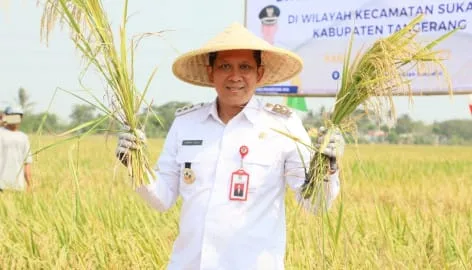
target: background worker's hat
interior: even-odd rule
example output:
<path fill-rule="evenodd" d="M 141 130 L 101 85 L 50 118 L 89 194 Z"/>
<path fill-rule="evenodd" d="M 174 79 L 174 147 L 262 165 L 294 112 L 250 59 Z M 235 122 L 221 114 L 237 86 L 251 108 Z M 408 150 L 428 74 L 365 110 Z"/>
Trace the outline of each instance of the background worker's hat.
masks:
<path fill-rule="evenodd" d="M 262 24 L 267 25 L 272 25 L 277 23 L 278 18 L 280 15 L 280 10 L 277 6 L 273 5 L 270 5 L 265 7 L 260 11 L 259 15 L 259 19 L 260 19 Z"/>
<path fill-rule="evenodd" d="M 202 47 L 184 54 L 177 58 L 173 64 L 172 70 L 175 76 L 183 81 L 194 85 L 212 87 L 214 86 L 209 80 L 206 67 L 209 65 L 209 53 L 214 52 L 232 50 L 261 50 L 261 63 L 265 70 L 262 78 L 258 86 L 270 85 L 285 81 L 298 74 L 302 69 L 303 64 L 301 58 L 291 51 L 276 47 L 256 36 L 239 23 L 233 23 L 222 32 L 210 40 Z"/>
<path fill-rule="evenodd" d="M 15 106 L 9 106 L 5 109 L 4 114 L 7 115 L 23 115 L 24 113 L 22 108 L 18 106 L 14 107 Z"/>
<path fill-rule="evenodd" d="M 22 108 L 20 107 L 14 107 L 10 106 L 5 109 L 4 114 L 2 118 L 3 122 L 4 122 L 7 124 L 17 124 L 21 123 L 22 119 L 24 113 Z"/>

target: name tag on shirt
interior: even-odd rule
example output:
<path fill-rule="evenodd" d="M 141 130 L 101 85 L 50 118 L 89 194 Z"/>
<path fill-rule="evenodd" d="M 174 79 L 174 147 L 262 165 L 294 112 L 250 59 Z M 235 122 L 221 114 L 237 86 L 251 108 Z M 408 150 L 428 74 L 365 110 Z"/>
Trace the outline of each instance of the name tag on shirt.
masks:
<path fill-rule="evenodd" d="M 195 146 L 202 145 L 203 141 L 204 140 L 183 140 L 182 143 L 182 145 L 187 146 Z"/>
<path fill-rule="evenodd" d="M 230 200 L 235 201 L 246 201 L 248 196 L 249 180 L 249 174 L 242 169 L 232 172 L 231 179 L 229 197 Z"/>

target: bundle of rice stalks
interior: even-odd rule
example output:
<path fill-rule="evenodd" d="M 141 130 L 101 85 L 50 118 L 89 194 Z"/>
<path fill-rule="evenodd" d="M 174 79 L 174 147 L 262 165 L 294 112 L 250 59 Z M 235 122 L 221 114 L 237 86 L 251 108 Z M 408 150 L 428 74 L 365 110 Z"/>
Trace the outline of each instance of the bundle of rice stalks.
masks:
<path fill-rule="evenodd" d="M 127 44 L 126 28 L 128 5 L 128 0 L 124 1 L 124 5 L 122 23 L 119 30 L 119 40 L 116 44 L 112 29 L 102 4 L 100 0 L 45 0 L 43 13 L 41 21 L 41 36 L 48 41 L 49 34 L 57 23 L 67 26 L 70 36 L 78 51 L 82 54 L 86 67 L 82 75 L 90 68 L 94 68 L 105 82 L 107 94 L 111 100 L 110 108 L 102 103 L 99 99 L 95 97 L 95 103 L 84 100 L 90 104 L 97 106 L 99 110 L 105 113 L 104 117 L 88 123 L 84 123 L 70 131 L 96 126 L 107 119 L 113 119 L 128 127 L 130 131 L 139 139 L 138 131 L 142 126 L 137 115 L 144 101 L 144 97 L 157 69 L 153 70 L 142 93 L 137 88 L 134 81 L 134 50 L 141 37 L 137 41 L 133 39 Z M 146 145 L 143 141 L 137 141 L 137 150 L 132 150 L 128 159 L 128 171 L 134 187 L 150 182 L 150 178 L 155 176 L 149 161 Z"/>
<path fill-rule="evenodd" d="M 441 51 L 433 51 L 434 47 L 452 34 L 455 30 L 447 33 L 426 45 L 422 45 L 415 40 L 418 33 L 414 28 L 422 19 L 424 15 L 419 15 L 399 31 L 385 38 L 379 39 L 363 54 L 358 53 L 351 63 L 352 37 L 344 62 L 341 86 L 337 94 L 334 109 L 325 121 L 326 130 L 324 140 L 315 146 L 308 146 L 313 154 L 307 170 L 308 174 L 302 189 L 303 198 L 315 200 L 319 197 L 323 189 L 323 180 L 327 176 L 329 168 L 329 159 L 322 154 L 328 143 L 331 136 L 334 132 L 340 132 L 344 134 L 351 133 L 355 128 L 355 123 L 352 116 L 356 109 L 362 104 L 380 118 L 387 111 L 391 113 L 391 117 L 395 118 L 395 111 L 393 96 L 400 95 L 412 97 L 411 81 L 401 75 L 406 71 L 413 69 L 423 71 L 433 68 L 441 70 L 446 80 L 451 94 L 450 80 L 442 63 Z"/>

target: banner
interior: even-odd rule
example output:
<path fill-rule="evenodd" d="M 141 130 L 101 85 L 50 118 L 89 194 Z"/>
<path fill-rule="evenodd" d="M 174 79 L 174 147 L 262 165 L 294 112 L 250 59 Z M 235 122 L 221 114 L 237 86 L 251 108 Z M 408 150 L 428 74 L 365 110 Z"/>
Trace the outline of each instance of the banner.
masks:
<path fill-rule="evenodd" d="M 454 94 L 472 93 L 472 1 L 426 0 L 393 0 L 387 1 L 375 0 L 359 1 L 345 0 L 246 0 L 245 24 L 248 29 L 271 44 L 290 50 L 298 54 L 304 60 L 304 68 L 301 74 L 289 81 L 257 89 L 256 94 L 261 95 L 326 96 L 335 96 L 341 82 L 341 75 L 344 57 L 351 35 L 354 35 L 352 59 L 357 52 L 365 50 L 376 40 L 389 35 L 397 31 L 419 14 L 425 14 L 424 20 L 415 27 L 419 31 L 418 40 L 425 44 L 456 28 L 461 29 L 437 46 L 437 50 L 443 50 L 447 59 L 443 62 L 452 82 Z M 417 72 L 416 70 L 404 72 L 403 76 L 412 80 L 412 88 L 414 95 L 437 95 L 448 94 L 447 84 L 440 69 Z"/>

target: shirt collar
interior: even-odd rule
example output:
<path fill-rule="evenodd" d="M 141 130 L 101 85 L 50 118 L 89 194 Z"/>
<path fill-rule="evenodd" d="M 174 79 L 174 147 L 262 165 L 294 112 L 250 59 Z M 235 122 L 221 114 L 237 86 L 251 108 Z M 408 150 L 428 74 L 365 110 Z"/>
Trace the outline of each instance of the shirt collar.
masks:
<path fill-rule="evenodd" d="M 257 97 L 253 96 L 243 110 L 244 111 L 242 111 L 245 116 L 252 124 L 256 124 L 257 120 L 259 119 L 261 106 L 261 102 Z"/>
<path fill-rule="evenodd" d="M 217 107 L 216 98 L 210 104 L 210 105 L 206 107 L 204 112 L 202 114 L 201 122 L 206 121 L 210 116 L 213 117 L 214 120 L 218 121 L 219 117 L 218 119 Z"/>
<path fill-rule="evenodd" d="M 261 102 L 257 97 L 253 96 L 246 105 L 242 111 L 242 113 L 246 118 L 248 120 L 253 124 L 257 123 L 256 122 L 259 117 L 259 111 L 261 107 Z M 211 104 L 211 105 L 204 109 L 207 110 L 202 114 L 202 118 L 201 120 L 202 122 L 206 120 L 210 117 L 211 117 L 216 121 L 221 121 L 219 118 L 217 108 L 217 99 L 215 98 Z"/>

